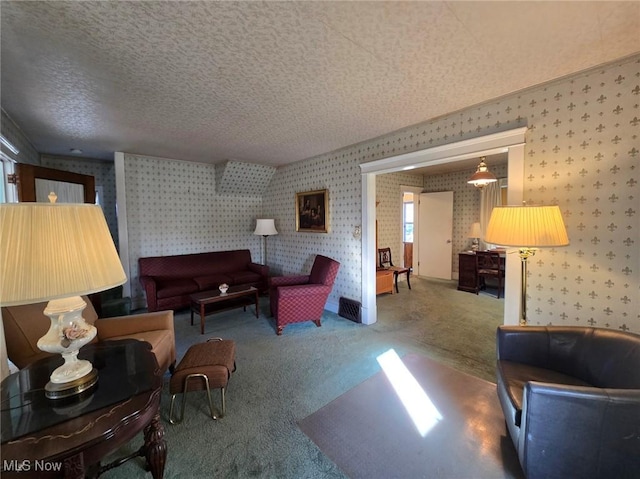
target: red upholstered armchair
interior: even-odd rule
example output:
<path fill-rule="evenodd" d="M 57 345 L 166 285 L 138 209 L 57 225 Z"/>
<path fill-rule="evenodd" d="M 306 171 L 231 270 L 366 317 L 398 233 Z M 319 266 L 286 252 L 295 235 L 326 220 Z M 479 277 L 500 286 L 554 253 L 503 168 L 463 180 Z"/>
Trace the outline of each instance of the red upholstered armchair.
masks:
<path fill-rule="evenodd" d="M 302 275 L 273 277 L 269 279 L 269 286 L 271 315 L 275 317 L 277 334 L 281 335 L 285 325 L 298 322 L 313 321 L 316 326 L 320 327 L 325 304 L 331 291 L 341 263 L 321 255 L 317 255 L 309 275 Z"/>

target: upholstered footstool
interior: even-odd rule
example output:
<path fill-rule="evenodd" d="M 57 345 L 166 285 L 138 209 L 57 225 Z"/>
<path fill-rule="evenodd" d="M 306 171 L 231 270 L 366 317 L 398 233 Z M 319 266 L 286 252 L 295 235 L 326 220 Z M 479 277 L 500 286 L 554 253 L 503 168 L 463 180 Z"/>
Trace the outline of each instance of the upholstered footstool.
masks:
<path fill-rule="evenodd" d="M 215 419 L 222 418 L 226 412 L 225 392 L 231 373 L 235 371 L 235 342 L 231 340 L 223 340 L 219 338 L 211 338 L 206 342 L 193 345 L 187 351 L 172 375 L 169 386 L 171 397 L 169 420 L 171 424 L 177 424 L 183 420 L 186 401 L 186 393 L 191 391 L 206 390 L 208 398 L 211 417 Z M 221 414 L 216 415 L 211 395 L 211 388 L 219 388 L 221 392 Z M 182 394 L 181 417 L 174 419 L 173 415 L 174 405 L 177 394 Z"/>

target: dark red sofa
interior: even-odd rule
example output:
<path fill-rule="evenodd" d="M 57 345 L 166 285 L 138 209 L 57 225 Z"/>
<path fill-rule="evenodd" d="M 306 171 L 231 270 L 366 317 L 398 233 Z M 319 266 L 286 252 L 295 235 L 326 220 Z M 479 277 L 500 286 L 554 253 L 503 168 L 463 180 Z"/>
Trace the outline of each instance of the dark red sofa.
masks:
<path fill-rule="evenodd" d="M 220 284 L 225 283 L 231 286 L 242 285 L 256 286 L 261 293 L 267 290 L 268 267 L 252 262 L 250 250 L 233 250 L 192 254 L 139 258 L 139 279 L 146 295 L 148 312 L 163 310 L 184 308 L 190 305 L 189 295 L 197 292 L 217 289 Z"/>

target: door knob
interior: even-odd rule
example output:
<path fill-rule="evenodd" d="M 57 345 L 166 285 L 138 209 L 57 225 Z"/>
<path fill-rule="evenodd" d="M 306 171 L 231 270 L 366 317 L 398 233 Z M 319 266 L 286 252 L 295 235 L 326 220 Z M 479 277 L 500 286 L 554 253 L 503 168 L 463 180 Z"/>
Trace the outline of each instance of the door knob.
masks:
<path fill-rule="evenodd" d="M 445 242 L 448 244 L 450 244 L 452 241 L 450 239 Z"/>

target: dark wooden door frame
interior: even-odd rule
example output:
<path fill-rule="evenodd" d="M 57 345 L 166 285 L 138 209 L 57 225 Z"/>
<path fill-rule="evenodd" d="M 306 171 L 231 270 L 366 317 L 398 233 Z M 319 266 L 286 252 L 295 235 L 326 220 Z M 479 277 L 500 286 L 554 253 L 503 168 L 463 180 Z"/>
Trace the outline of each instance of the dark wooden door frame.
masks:
<path fill-rule="evenodd" d="M 76 173 L 21 163 L 16 164 L 16 173 L 18 196 L 18 202 L 36 202 L 36 179 L 43 179 L 83 185 L 84 195 L 84 202 L 94 204 L 95 202 L 95 177 L 88 175 L 84 175 Z"/>

